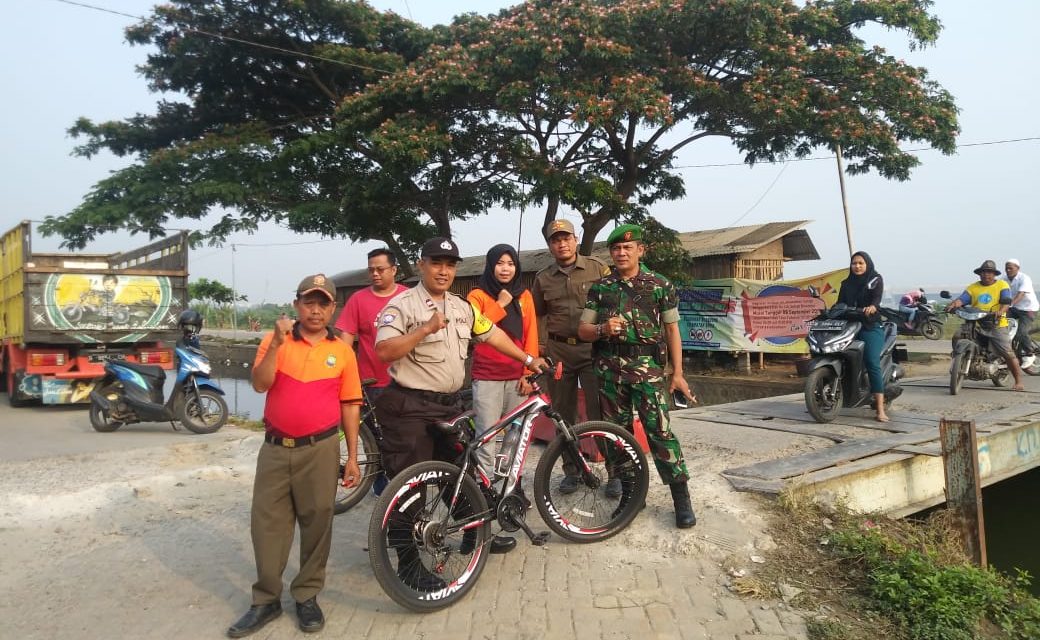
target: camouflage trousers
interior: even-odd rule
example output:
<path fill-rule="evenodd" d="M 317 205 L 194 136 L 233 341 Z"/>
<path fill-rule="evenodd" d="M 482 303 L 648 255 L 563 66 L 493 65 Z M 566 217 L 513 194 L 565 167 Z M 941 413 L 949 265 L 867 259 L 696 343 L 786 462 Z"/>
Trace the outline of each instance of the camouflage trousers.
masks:
<path fill-rule="evenodd" d="M 649 444 L 656 468 L 663 483 L 667 484 L 689 481 L 689 474 L 684 459 L 680 443 L 671 430 L 667 402 L 660 383 L 647 382 L 637 383 L 625 383 L 613 379 L 601 378 L 600 405 L 603 420 L 624 426 L 629 432 L 633 431 L 634 415 L 638 414 Z"/>

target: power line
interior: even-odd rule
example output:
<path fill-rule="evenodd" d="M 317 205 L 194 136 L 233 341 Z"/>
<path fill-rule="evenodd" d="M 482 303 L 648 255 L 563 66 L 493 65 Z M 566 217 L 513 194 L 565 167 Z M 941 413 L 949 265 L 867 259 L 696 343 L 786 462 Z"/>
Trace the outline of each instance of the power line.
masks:
<path fill-rule="evenodd" d="M 727 226 L 732 227 L 738 222 L 744 218 L 760 204 L 772 189 L 789 166 L 785 163 L 772 182 L 751 207 Z"/>
<path fill-rule="evenodd" d="M 960 144 L 955 147 L 957 149 L 971 147 L 1027 142 L 1040 140 L 1040 136 L 1035 137 L 1029 137 Z M 806 158 L 797 158 L 782 160 L 757 162 L 754 164 L 785 164 L 797 162 L 828 160 L 833 160 L 833 155 L 826 156 L 818 156 Z M 749 166 L 744 162 L 737 162 L 735 163 L 721 163 L 690 165 L 679 165 L 672 168 L 678 169 L 699 168 L 710 168 L 740 166 Z M 909 153 L 925 151 L 936 151 L 931 147 L 901 150 L 905 153 Z"/>
<path fill-rule="evenodd" d="M 217 39 L 274 51 L 294 57 L 306 58 L 359 69 L 390 75 L 393 71 L 333 59 L 256 42 L 190 27 L 184 26 L 185 31 Z M 130 18 L 141 21 L 146 21 L 145 17 L 114 10 L 73 0 L 53 0 L 57 2 Z"/>
<path fill-rule="evenodd" d="M 333 238 L 329 239 L 310 241 L 289 242 L 283 243 L 242 243 L 238 242 L 232 243 L 238 247 L 267 247 L 290 246 L 313 244 L 341 241 L 339 238 Z"/>

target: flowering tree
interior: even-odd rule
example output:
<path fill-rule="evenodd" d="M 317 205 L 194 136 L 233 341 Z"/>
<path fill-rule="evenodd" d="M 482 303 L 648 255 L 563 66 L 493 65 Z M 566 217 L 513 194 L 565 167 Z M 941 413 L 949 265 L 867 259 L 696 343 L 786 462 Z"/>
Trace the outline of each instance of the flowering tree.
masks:
<path fill-rule="evenodd" d="M 445 148 L 453 134 L 445 124 L 465 118 L 485 126 L 484 145 L 513 179 L 529 187 L 529 199 L 545 205 L 543 227 L 555 218 L 562 203 L 583 214 L 583 252 L 588 253 L 597 233 L 612 220 L 642 215 L 653 202 L 684 196 L 683 179 L 671 169 L 678 153 L 700 139 L 717 135 L 731 139 L 749 163 L 805 156 L 815 149 L 841 147 L 851 174 L 874 170 L 888 178 L 906 180 L 918 159 L 898 147 L 901 142 L 919 141 L 951 154 L 958 129 L 953 99 L 921 69 L 898 60 L 855 35 L 868 22 L 905 32 L 913 47 L 933 44 L 941 28 L 927 0 L 833 0 L 798 4 L 789 0 L 532 0 L 491 17 L 462 16 L 452 24 L 450 44 L 437 44 L 412 64 L 345 100 L 343 110 L 347 120 L 361 113 L 386 136 L 374 142 L 417 159 Z"/>

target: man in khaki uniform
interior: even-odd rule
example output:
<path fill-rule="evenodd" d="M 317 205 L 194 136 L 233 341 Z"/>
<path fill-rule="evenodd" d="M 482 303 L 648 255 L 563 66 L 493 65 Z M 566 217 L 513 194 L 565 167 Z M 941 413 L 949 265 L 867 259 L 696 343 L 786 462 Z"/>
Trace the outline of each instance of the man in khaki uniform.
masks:
<path fill-rule="evenodd" d="M 427 428 L 431 423 L 452 419 L 464 410 L 458 392 L 463 383 L 470 339 L 485 342 L 536 372 L 547 367 L 543 359 L 526 353 L 488 319 L 475 311 L 467 300 L 450 292 L 460 258 L 457 245 L 448 238 L 433 238 L 423 245 L 419 264 L 421 283 L 389 300 L 379 319 L 375 343 L 376 355 L 383 361 L 392 363 L 389 369 L 391 382 L 375 403 L 376 416 L 383 427 L 382 462 L 388 476 L 392 477 L 413 464 L 434 459 L 453 461 L 457 454 L 447 444 L 436 439 Z M 410 539 L 410 532 L 402 532 L 401 542 L 396 547 L 399 558 L 398 572 L 405 584 L 428 590 L 439 579 L 414 560 L 419 554 Z M 513 538 L 495 536 L 491 544 L 491 553 L 505 553 L 517 545 Z"/>
<path fill-rule="evenodd" d="M 577 404 L 578 381 L 584 391 L 586 413 L 588 420 L 599 420 L 601 416 L 597 395 L 601 385 L 593 367 L 592 345 L 579 339 L 577 334 L 580 318 L 586 303 L 588 290 L 592 284 L 611 272 L 607 264 L 595 257 L 578 255 L 573 223 L 563 219 L 553 220 L 546 231 L 546 241 L 556 263 L 537 272 L 531 292 L 540 329 L 545 328 L 545 340 L 541 348 L 543 354 L 562 364 L 562 376 L 551 384 L 550 391 L 554 407 L 571 425 L 578 421 Z M 560 491 L 565 494 L 572 493 L 578 489 L 577 476 L 567 475 L 561 483 Z"/>

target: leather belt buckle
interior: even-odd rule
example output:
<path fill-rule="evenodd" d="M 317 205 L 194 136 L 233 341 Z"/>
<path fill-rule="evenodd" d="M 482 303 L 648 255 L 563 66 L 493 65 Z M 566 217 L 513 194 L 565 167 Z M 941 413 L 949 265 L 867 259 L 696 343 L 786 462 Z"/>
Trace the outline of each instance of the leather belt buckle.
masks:
<path fill-rule="evenodd" d="M 578 340 L 574 337 L 568 337 L 565 342 L 569 345 L 576 345 L 578 344 Z"/>
<path fill-rule="evenodd" d="M 295 438 L 284 438 L 280 441 L 282 446 L 288 448 L 295 448 L 296 444 Z"/>

